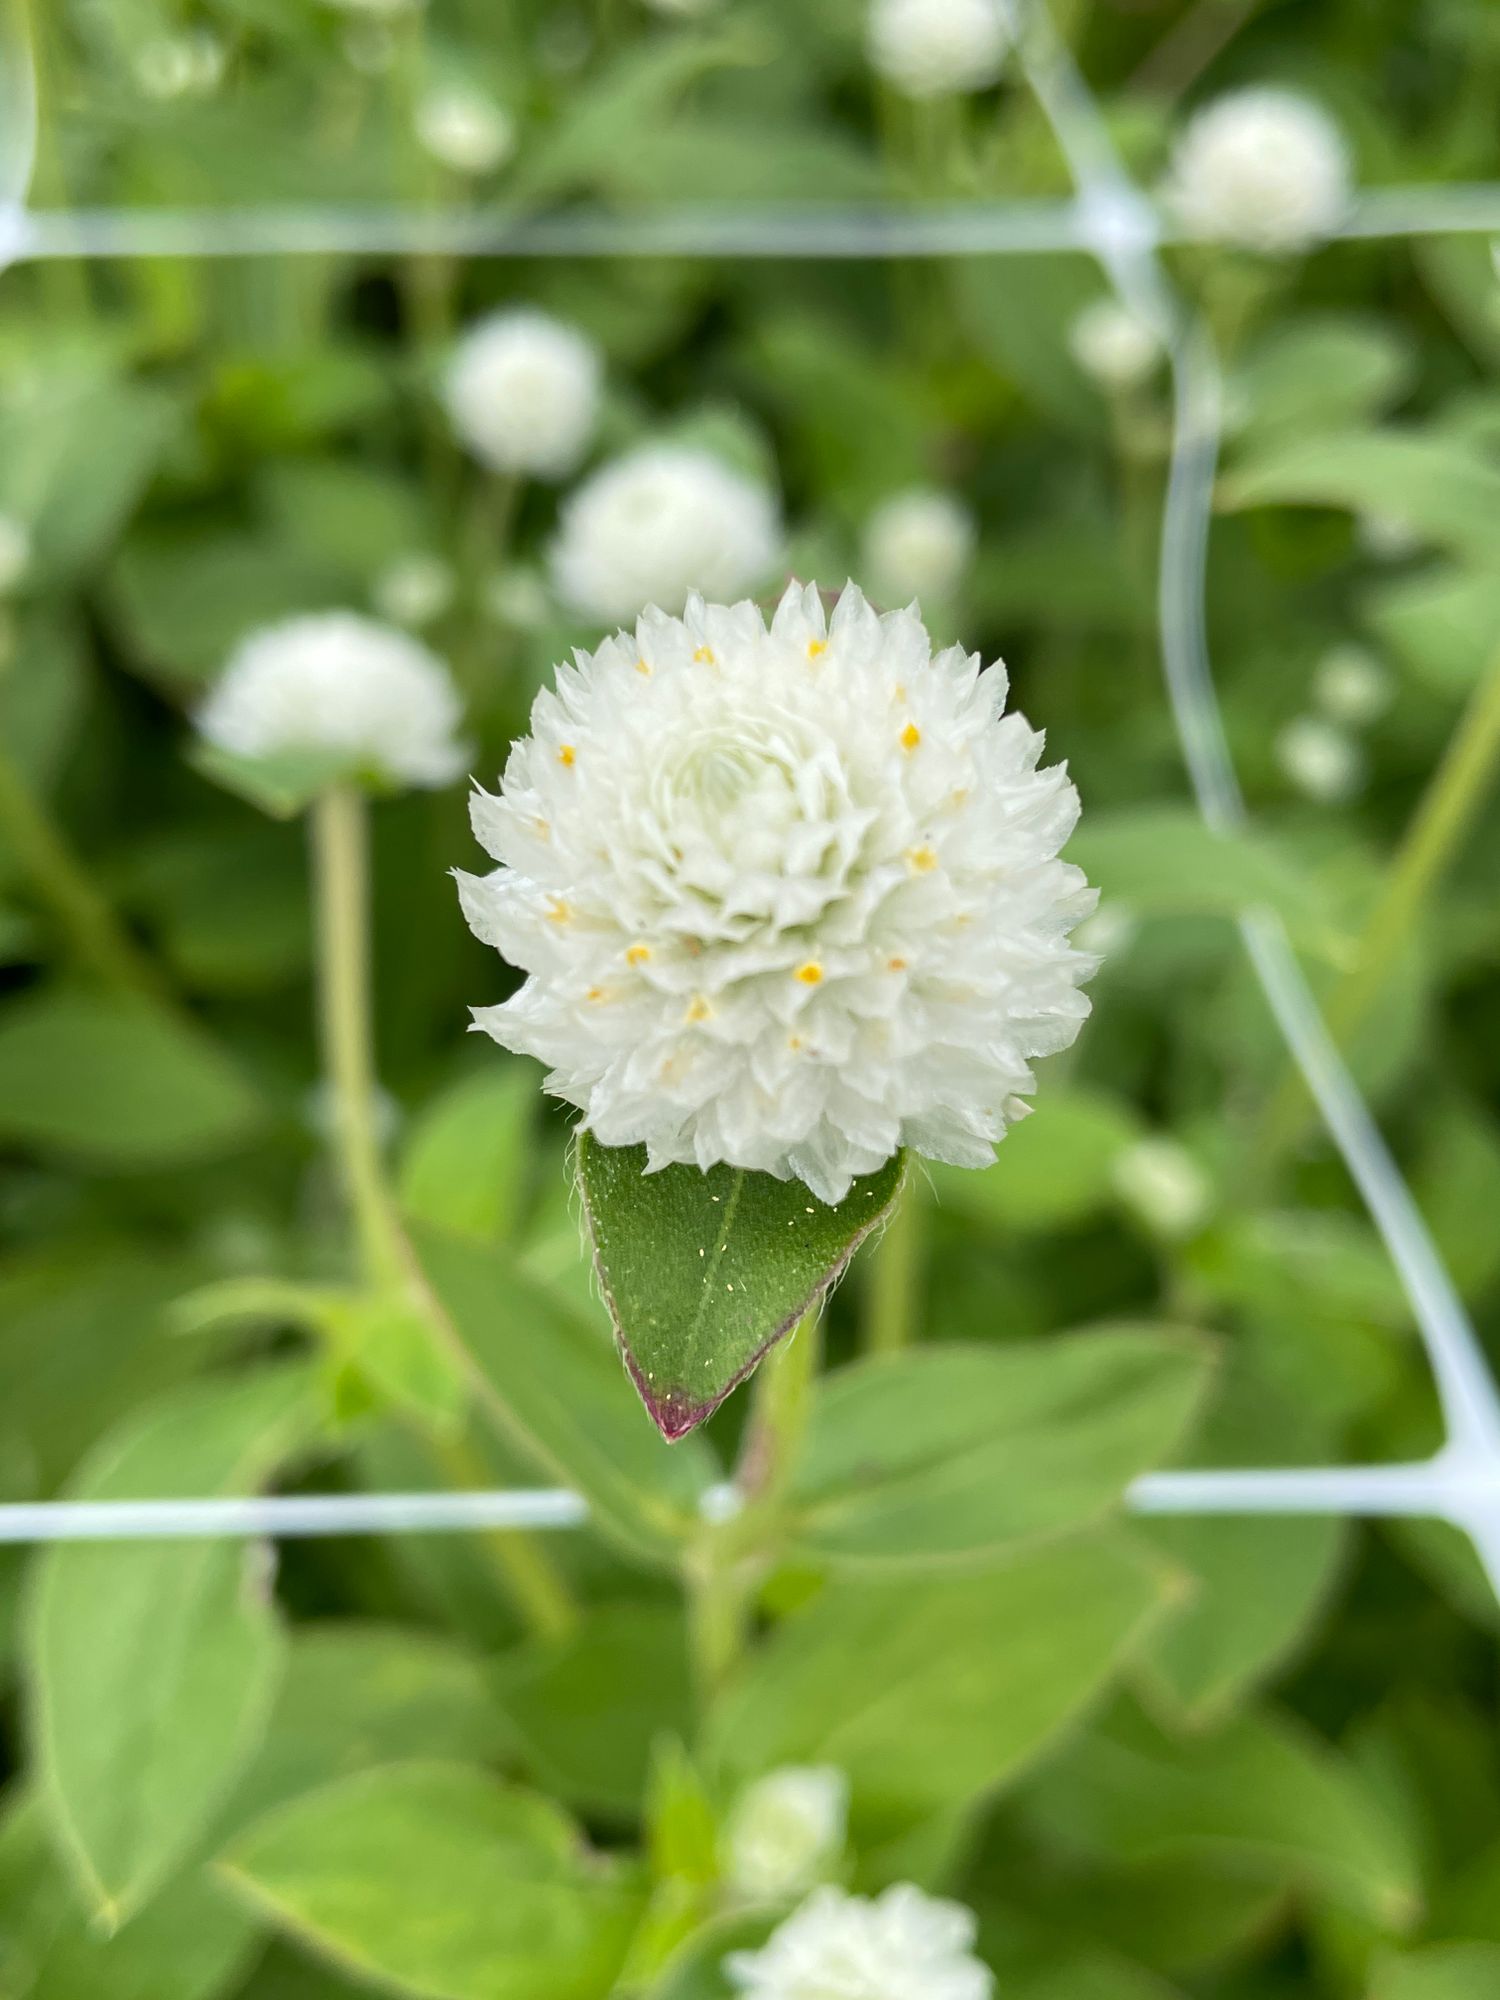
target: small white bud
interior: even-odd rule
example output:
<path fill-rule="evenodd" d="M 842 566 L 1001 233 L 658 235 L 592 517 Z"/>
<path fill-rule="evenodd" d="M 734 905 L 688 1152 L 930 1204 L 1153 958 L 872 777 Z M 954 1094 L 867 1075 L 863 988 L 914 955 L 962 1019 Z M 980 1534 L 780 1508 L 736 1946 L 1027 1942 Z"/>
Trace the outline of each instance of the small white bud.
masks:
<path fill-rule="evenodd" d="M 481 90 L 462 85 L 451 85 L 426 93 L 417 108 L 415 124 L 419 141 L 431 156 L 460 175 L 478 178 L 494 172 L 513 155 L 516 145 L 515 124 L 503 107 Z"/>
<path fill-rule="evenodd" d="M 1119 1199 L 1155 1234 L 1173 1241 L 1192 1235 L 1207 1216 L 1213 1200 L 1212 1184 L 1193 1156 L 1178 1141 L 1162 1136 L 1144 1138 L 1129 1146 L 1114 1162 L 1112 1180 Z"/>
<path fill-rule="evenodd" d="M 1351 161 L 1337 125 L 1319 105 L 1293 91 L 1258 87 L 1237 91 L 1212 102 L 1190 119 L 1175 148 L 1164 200 L 1191 235 L 1271 254 L 1292 254 L 1335 232 L 1348 210 L 1351 190 Z"/>
<path fill-rule="evenodd" d="M 763 1777 L 743 1792 L 726 1825 L 723 1842 L 723 1868 L 730 1887 L 746 1899 L 769 1902 L 804 1894 L 834 1869 L 845 1843 L 849 1785 L 843 1772 L 832 1766 L 815 1767 L 784 1767 Z"/>
<path fill-rule="evenodd" d="M 553 612 L 553 601 L 544 578 L 536 569 L 526 565 L 513 565 L 506 568 L 492 580 L 485 593 L 485 606 L 491 617 L 500 625 L 519 630 L 534 630 L 542 626 Z"/>
<path fill-rule="evenodd" d="M 137 53 L 134 65 L 136 82 L 143 95 L 162 102 L 188 95 L 211 96 L 222 81 L 227 59 L 223 42 L 208 29 L 199 29 L 187 34 L 161 36 L 144 42 Z"/>
<path fill-rule="evenodd" d="M 371 596 L 378 615 L 393 624 L 419 630 L 433 623 L 451 607 L 455 592 L 455 577 L 449 564 L 431 552 L 415 551 L 395 558 L 377 577 Z"/>
<path fill-rule="evenodd" d="M 910 97 L 923 99 L 986 88 L 998 79 L 1015 32 L 1008 0 L 872 0 L 868 20 L 868 42 L 871 65 L 897 90 Z"/>
<path fill-rule="evenodd" d="M 445 381 L 445 401 L 456 433 L 473 454 L 497 471 L 558 480 L 580 461 L 595 428 L 603 369 L 596 348 L 582 333 L 539 311 L 523 307 L 495 314 L 468 329 L 454 352 Z"/>
<path fill-rule="evenodd" d="M 26 524 L 16 517 L 0 514 L 0 597 L 4 597 L 14 592 L 23 581 L 31 563 L 32 555 L 32 535 Z"/>
<path fill-rule="evenodd" d="M 1312 690 L 1315 703 L 1331 721 L 1356 729 L 1377 720 L 1390 706 L 1395 694 L 1391 675 L 1381 662 L 1366 649 L 1353 644 L 1336 647 L 1326 654 L 1314 670 Z"/>
<path fill-rule="evenodd" d="M 938 601 L 950 598 L 961 583 L 970 564 L 976 540 L 976 524 L 968 508 L 953 495 L 937 490 L 911 489 L 891 497 L 876 510 L 865 528 L 864 556 L 875 598 L 889 606 L 904 604 L 915 598 Z"/>
<path fill-rule="evenodd" d="M 1148 322 L 1117 298 L 1106 296 L 1092 302 L 1076 316 L 1069 333 L 1069 348 L 1080 369 L 1104 389 L 1115 392 L 1138 386 L 1150 379 L 1160 365 L 1164 348 L 1158 335 Z"/>
<path fill-rule="evenodd" d="M 1356 517 L 1356 538 L 1361 549 L 1373 559 L 1383 562 L 1397 562 L 1416 554 L 1422 546 L 1422 537 L 1408 522 L 1398 515 L 1380 511 L 1362 511 Z"/>
<path fill-rule="evenodd" d="M 1332 804 L 1347 800 L 1361 790 L 1365 776 L 1364 757 L 1357 742 L 1342 729 L 1319 716 L 1308 714 L 1295 717 L 1278 734 L 1274 743 L 1277 762 L 1289 782 L 1305 796 L 1319 803 Z"/>

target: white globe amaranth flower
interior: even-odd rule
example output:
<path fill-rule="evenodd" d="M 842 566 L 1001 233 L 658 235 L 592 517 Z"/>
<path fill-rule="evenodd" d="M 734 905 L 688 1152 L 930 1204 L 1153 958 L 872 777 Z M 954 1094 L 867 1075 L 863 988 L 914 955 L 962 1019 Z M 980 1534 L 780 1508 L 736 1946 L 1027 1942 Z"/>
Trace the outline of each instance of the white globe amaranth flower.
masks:
<path fill-rule="evenodd" d="M 872 0 L 866 26 L 871 64 L 886 81 L 906 96 L 923 99 L 986 88 L 997 80 L 1014 37 L 1014 22 L 1009 0 Z"/>
<path fill-rule="evenodd" d="M 849 1791 L 845 1773 L 833 1766 L 789 1766 L 773 1771 L 749 1786 L 736 1803 L 723 1834 L 724 1873 L 730 1886 L 742 1896 L 758 1900 L 785 1899 L 806 1892 L 833 1869 L 845 1845 Z"/>
<path fill-rule="evenodd" d="M 1114 1163 L 1111 1179 L 1119 1199 L 1155 1234 L 1174 1241 L 1195 1233 L 1213 1206 L 1213 1188 L 1206 1173 L 1191 1153 L 1177 1141 L 1167 1136 L 1148 1136 L 1125 1148 Z"/>
<path fill-rule="evenodd" d="M 865 527 L 863 554 L 875 595 L 885 603 L 904 603 L 913 598 L 940 600 L 953 596 L 970 566 L 978 535 L 972 512 L 951 493 L 915 487 L 892 496 L 876 510 Z"/>
<path fill-rule="evenodd" d="M 1190 234 L 1272 254 L 1292 254 L 1332 234 L 1347 213 L 1351 193 L 1351 160 L 1338 126 L 1319 105 L 1294 91 L 1255 86 L 1226 95 L 1194 114 L 1177 142 L 1165 191 L 1167 203 Z"/>
<path fill-rule="evenodd" d="M 211 744 L 241 757 L 260 758 L 299 753 L 347 759 L 351 772 L 374 774 L 387 783 L 432 789 L 458 777 L 468 760 L 468 747 L 457 735 L 463 707 L 444 663 L 408 634 L 355 613 L 336 611 L 297 617 L 254 632 L 242 642 L 196 716 L 198 729 Z"/>
<path fill-rule="evenodd" d="M 381 619 L 417 630 L 433 623 L 453 605 L 457 582 L 451 564 L 430 551 L 412 551 L 394 558 L 376 577 L 371 598 Z"/>
<path fill-rule="evenodd" d="M 734 470 L 715 454 L 696 447 L 661 444 L 641 447 L 597 470 L 565 503 L 550 556 L 556 594 L 573 611 L 602 623 L 631 619 L 650 606 L 673 614 L 682 611 L 691 590 L 725 600 L 768 580 L 783 546 L 779 510 L 769 489 Z"/>
<path fill-rule="evenodd" d="M 644 1144 L 650 1166 L 728 1164 L 800 1180 L 829 1203 L 903 1147 L 957 1165 L 983 1167 L 1032 1086 L 1031 1059 L 1070 1045 L 1089 1009 L 1080 987 L 1096 962 L 1069 946 L 1068 930 L 1095 902 L 1080 870 L 1057 859 L 1079 810 L 1065 767 L 1038 768 L 1043 738 L 1005 705 L 1006 675 L 955 646 L 933 657 L 927 631 L 911 609 L 878 616 L 851 584 L 828 620 L 815 587 L 790 586 L 769 625 L 755 605 L 689 602 L 683 619 L 654 611 L 560 671 L 532 708 L 532 733 L 513 747 L 498 796 L 475 793 L 473 829 L 500 867 L 487 877 L 457 877 L 470 926 L 529 976 L 511 1000 L 475 1011 L 475 1026 L 550 1066 L 546 1087 L 578 1108 L 601 1145 Z"/>
<path fill-rule="evenodd" d="M 32 535 L 28 525 L 16 517 L 0 514 L 0 599 L 13 593 L 23 581 L 31 564 L 33 549 Z"/>
<path fill-rule="evenodd" d="M 1306 797 L 1322 805 L 1345 802 L 1362 789 L 1366 774 L 1365 758 L 1359 744 L 1346 730 L 1313 713 L 1296 716 L 1277 733 L 1274 745 L 1276 760 L 1288 782 Z"/>
<path fill-rule="evenodd" d="M 455 172 L 470 177 L 482 177 L 495 171 L 513 155 L 517 143 L 514 121 L 498 102 L 482 90 L 463 84 L 451 84 L 428 91 L 416 106 L 415 127 L 419 141 L 429 155 Z"/>
<path fill-rule="evenodd" d="M 1150 380 L 1160 366 L 1164 351 L 1161 337 L 1148 321 L 1118 298 L 1107 296 L 1093 301 L 1079 312 L 1069 329 L 1069 348 L 1080 369 L 1102 388 L 1114 392 L 1135 388 Z"/>
<path fill-rule="evenodd" d="M 1314 671 L 1311 688 L 1316 705 L 1330 721 L 1352 728 L 1366 727 L 1387 712 L 1394 698 L 1394 684 L 1390 672 L 1378 658 L 1361 645 L 1337 645 L 1322 657 Z"/>
<path fill-rule="evenodd" d="M 534 308 L 518 308 L 495 313 L 472 326 L 459 341 L 447 370 L 443 393 L 454 431 L 473 454 L 498 472 L 560 480 L 577 466 L 593 434 L 598 414 L 602 374 L 599 351 L 583 333 Z"/>
<path fill-rule="evenodd" d="M 931 1898 L 911 1884 L 897 1884 L 873 1899 L 856 1897 L 830 1887 L 819 1889 L 755 1952 L 734 1952 L 724 1960 L 730 1984 L 751 2000 L 991 2000 L 993 1975 L 971 1954 L 978 1928 L 972 1912 L 958 1903 Z"/>

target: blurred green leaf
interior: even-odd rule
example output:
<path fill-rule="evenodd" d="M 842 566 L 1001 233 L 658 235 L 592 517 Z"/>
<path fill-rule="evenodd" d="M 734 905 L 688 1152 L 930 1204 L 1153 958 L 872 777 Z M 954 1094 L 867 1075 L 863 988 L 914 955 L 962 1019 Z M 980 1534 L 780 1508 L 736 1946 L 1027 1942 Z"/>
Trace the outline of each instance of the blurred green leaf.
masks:
<path fill-rule="evenodd" d="M 1500 468 L 1453 441 L 1415 431 L 1368 431 L 1297 436 L 1239 464 L 1220 482 L 1219 505 L 1231 511 L 1268 506 L 1322 506 L 1392 517 L 1437 543 L 1484 558 L 1491 545 L 1490 523 L 1500 512 Z"/>
<path fill-rule="evenodd" d="M 1438 1943 L 1410 1953 L 1384 1955 L 1375 1964 L 1369 1989 L 1369 2000 L 1491 2000 L 1500 1989 L 1500 1945 L 1489 1943 Z"/>
<path fill-rule="evenodd" d="M 1023 1119 L 1008 1130 L 992 1166 L 980 1171 L 951 1168 L 936 1162 L 928 1168 L 941 1208 L 976 1223 L 1007 1229 L 1040 1231 L 1082 1222 L 1113 1201 L 1113 1173 L 1121 1154 L 1141 1135 L 1144 1126 L 1125 1102 L 1098 1091 L 1049 1083 L 1044 1086 L 1037 1116 Z"/>
<path fill-rule="evenodd" d="M 511 1235 L 516 1228 L 533 1163 L 532 1135 L 537 1097 L 535 1079 L 528 1066 L 490 1066 L 451 1087 L 421 1111 L 408 1136 L 400 1165 L 400 1198 L 410 1216 L 456 1234 L 488 1243 Z"/>
<path fill-rule="evenodd" d="M 1246 413 L 1236 432 L 1237 444 L 1249 439 L 1259 444 L 1269 432 L 1318 430 L 1375 413 L 1395 399 L 1408 384 L 1412 370 L 1412 355 L 1389 325 L 1379 320 L 1329 316 L 1304 317 L 1275 329 L 1257 345 L 1237 375 L 1234 387 L 1246 400 Z"/>
<path fill-rule="evenodd" d="M 1494 664 L 1500 649 L 1500 580 L 1491 569 L 1447 566 L 1428 569 L 1372 590 L 1364 600 L 1363 613 L 1372 630 L 1420 681 L 1442 696 L 1466 696 Z"/>

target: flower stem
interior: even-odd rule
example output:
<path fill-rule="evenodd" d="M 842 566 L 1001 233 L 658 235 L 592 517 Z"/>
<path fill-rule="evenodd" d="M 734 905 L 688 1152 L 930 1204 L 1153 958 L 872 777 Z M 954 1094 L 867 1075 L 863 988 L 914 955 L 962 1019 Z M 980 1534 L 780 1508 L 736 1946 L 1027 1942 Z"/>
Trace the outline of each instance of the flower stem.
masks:
<path fill-rule="evenodd" d="M 870 1353 L 893 1353 L 909 1345 L 915 1335 L 921 1292 L 924 1240 L 921 1187 L 910 1171 L 871 1256 L 865 1275 L 865 1346 Z"/>
<path fill-rule="evenodd" d="M 1335 989 L 1327 1009 L 1327 1025 L 1336 1044 L 1345 1049 L 1368 1016 L 1403 945 L 1411 935 L 1472 826 L 1500 766 L 1500 659 L 1497 655 L 1475 691 L 1422 798 L 1385 880 L 1385 885 L 1359 939 L 1353 963 Z M 1262 1159 L 1272 1163 L 1298 1138 L 1309 1109 L 1305 1090 L 1295 1078 L 1286 1078 L 1273 1101 L 1259 1151 Z"/>
<path fill-rule="evenodd" d="M 164 998 L 162 983 L 153 965 L 133 940 L 65 840 L 13 757 L 0 743 L 0 838 L 9 846 L 40 897 L 50 909 L 77 960 L 112 988 L 153 998 Z"/>

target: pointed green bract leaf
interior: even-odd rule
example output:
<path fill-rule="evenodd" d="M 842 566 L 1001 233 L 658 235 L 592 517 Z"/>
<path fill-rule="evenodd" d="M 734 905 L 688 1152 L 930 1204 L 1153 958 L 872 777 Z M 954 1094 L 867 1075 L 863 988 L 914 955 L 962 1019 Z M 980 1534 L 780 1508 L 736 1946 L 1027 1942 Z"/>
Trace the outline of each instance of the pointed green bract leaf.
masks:
<path fill-rule="evenodd" d="M 625 1363 L 655 1424 L 669 1440 L 682 1437 L 704 1421 L 839 1277 L 863 1238 L 887 1214 L 900 1188 L 905 1156 L 898 1154 L 876 1173 L 859 1179 L 836 1207 L 821 1202 L 800 1182 L 721 1165 L 705 1173 L 682 1165 L 647 1174 L 645 1147 L 605 1148 L 585 1132 L 578 1141 L 579 1178 L 600 1277 Z"/>
<path fill-rule="evenodd" d="M 34 1736 L 45 1805 L 88 1897 L 107 1922 L 121 1921 L 182 1863 L 259 1741 L 282 1668 L 282 1641 L 259 1549 L 242 1541 L 194 1540 L 60 1545 L 43 1559 L 29 1641 Z M 309 1435 L 316 1414 L 312 1370 L 290 1367 L 179 1392 L 121 1435 L 75 1494 L 92 1499 L 192 1497 L 253 1492 Z"/>
<path fill-rule="evenodd" d="M 253 757 L 233 753 L 209 742 L 198 742 L 189 751 L 189 762 L 206 778 L 276 819 L 289 819 L 307 808 L 318 794 L 332 784 L 360 777 L 347 754 L 287 751 L 272 755 Z"/>
<path fill-rule="evenodd" d="M 625 1873 L 586 1852 L 572 1823 L 549 1800 L 496 1782 L 488 1773 L 464 1765 L 412 1764 L 378 1767 L 298 1798 L 249 1828 L 220 1864 L 229 1882 L 253 1907 L 354 1974 L 430 2000 L 602 2000 L 611 1992 L 641 1908 L 640 1890 Z"/>
<path fill-rule="evenodd" d="M 1488 1942 L 1462 1942 L 1433 1945 L 1408 1954 L 1390 1954 L 1378 1960 L 1371 1979 L 1370 2000 L 1491 2000 L 1500 1989 L 1500 1945 Z"/>

